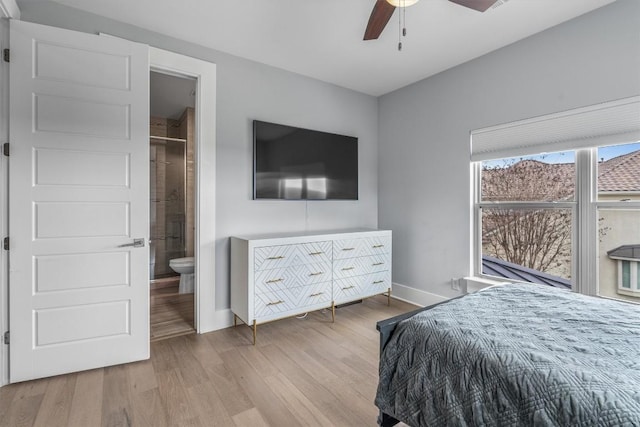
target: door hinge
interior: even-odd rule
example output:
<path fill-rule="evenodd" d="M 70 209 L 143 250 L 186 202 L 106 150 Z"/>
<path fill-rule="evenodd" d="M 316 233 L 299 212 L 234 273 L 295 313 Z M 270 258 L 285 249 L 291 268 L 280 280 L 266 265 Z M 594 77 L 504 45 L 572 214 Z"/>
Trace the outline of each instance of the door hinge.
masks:
<path fill-rule="evenodd" d="M 9 250 L 10 246 L 9 239 L 9 237 L 5 237 L 3 240 L 3 246 L 4 250 Z"/>
<path fill-rule="evenodd" d="M 8 157 L 10 152 L 10 146 L 8 142 L 3 144 L 3 154 Z"/>
<path fill-rule="evenodd" d="M 10 62 L 10 49 L 6 48 L 4 49 L 3 50 L 3 58 L 5 62 Z"/>
<path fill-rule="evenodd" d="M 4 333 L 3 340 L 4 344 L 8 345 L 9 343 L 10 345 L 10 333 L 11 332 L 7 331 Z"/>

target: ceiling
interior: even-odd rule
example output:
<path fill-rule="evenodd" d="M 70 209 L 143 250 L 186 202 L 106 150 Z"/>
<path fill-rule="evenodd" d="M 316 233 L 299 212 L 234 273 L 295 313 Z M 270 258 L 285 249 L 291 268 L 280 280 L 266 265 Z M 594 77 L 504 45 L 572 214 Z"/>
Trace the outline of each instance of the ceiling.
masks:
<path fill-rule="evenodd" d="M 180 119 L 186 107 L 195 107 L 195 100 L 196 80 L 188 78 L 179 77 L 163 74 L 156 72 L 150 72 L 150 115 L 153 116 L 174 119 Z"/>
<path fill-rule="evenodd" d="M 403 50 L 398 52 L 398 9 L 378 40 L 363 41 L 362 37 L 375 0 L 180 0 L 54 0 L 59 3 L 221 51 L 270 65 L 375 96 L 384 94 L 455 66 L 610 3 L 616 0 L 500 0 L 483 14 L 445 0 L 424 0 L 406 9 L 407 36 L 403 41 Z"/>

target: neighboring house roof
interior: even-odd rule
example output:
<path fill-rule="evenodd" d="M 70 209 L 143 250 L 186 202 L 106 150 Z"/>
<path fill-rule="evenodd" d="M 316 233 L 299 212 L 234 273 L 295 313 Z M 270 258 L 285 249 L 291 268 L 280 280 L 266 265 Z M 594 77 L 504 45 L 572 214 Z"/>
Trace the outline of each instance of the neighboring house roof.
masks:
<path fill-rule="evenodd" d="M 545 285 L 566 289 L 571 289 L 571 281 L 561 277 L 552 275 L 536 270 L 485 255 L 482 256 L 482 273 L 493 276 Z"/>
<path fill-rule="evenodd" d="M 640 244 L 635 244 L 631 245 L 626 245 L 620 246 L 607 252 L 608 256 L 613 259 L 627 259 L 636 260 L 640 261 Z"/>
<path fill-rule="evenodd" d="M 610 159 L 599 163 L 598 168 L 598 192 L 640 192 L 640 149 L 633 152 Z"/>

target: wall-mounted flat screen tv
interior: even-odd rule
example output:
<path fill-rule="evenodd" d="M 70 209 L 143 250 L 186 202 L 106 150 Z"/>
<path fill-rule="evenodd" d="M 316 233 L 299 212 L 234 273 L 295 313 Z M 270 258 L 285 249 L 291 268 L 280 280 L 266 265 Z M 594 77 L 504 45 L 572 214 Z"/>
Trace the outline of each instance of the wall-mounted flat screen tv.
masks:
<path fill-rule="evenodd" d="M 254 120 L 254 199 L 326 200 L 358 200 L 358 138 Z"/>

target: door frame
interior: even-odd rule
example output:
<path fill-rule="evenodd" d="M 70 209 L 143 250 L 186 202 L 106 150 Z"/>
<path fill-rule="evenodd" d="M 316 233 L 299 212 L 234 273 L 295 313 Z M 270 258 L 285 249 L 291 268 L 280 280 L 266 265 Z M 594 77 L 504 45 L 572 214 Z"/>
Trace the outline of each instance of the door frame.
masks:
<path fill-rule="evenodd" d="M 215 226 L 216 194 L 215 196 L 216 157 L 216 64 L 150 46 L 150 71 L 176 76 L 196 79 L 195 124 L 195 226 L 195 289 L 194 326 L 198 334 L 229 326 L 225 320 L 221 322 L 215 308 L 215 241 L 216 237 Z"/>
<path fill-rule="evenodd" d="M 20 11 L 18 6 L 15 0 L 0 0 L 0 18 L 16 19 L 20 19 Z"/>
<path fill-rule="evenodd" d="M 9 268 L 7 251 L 0 249 L 0 387 L 9 383 L 8 346 L 2 342 L 3 333 L 9 330 L 8 312 L 8 280 Z M 0 97 L 0 144 L 9 142 L 9 101 L 8 97 L 9 85 L 9 64 L 0 59 L 0 93 L 4 96 Z M 8 235 L 8 159 L 0 153 L 0 239 Z M 0 51 L 9 47 L 9 19 L 20 19 L 20 11 L 15 0 L 0 0 Z"/>

